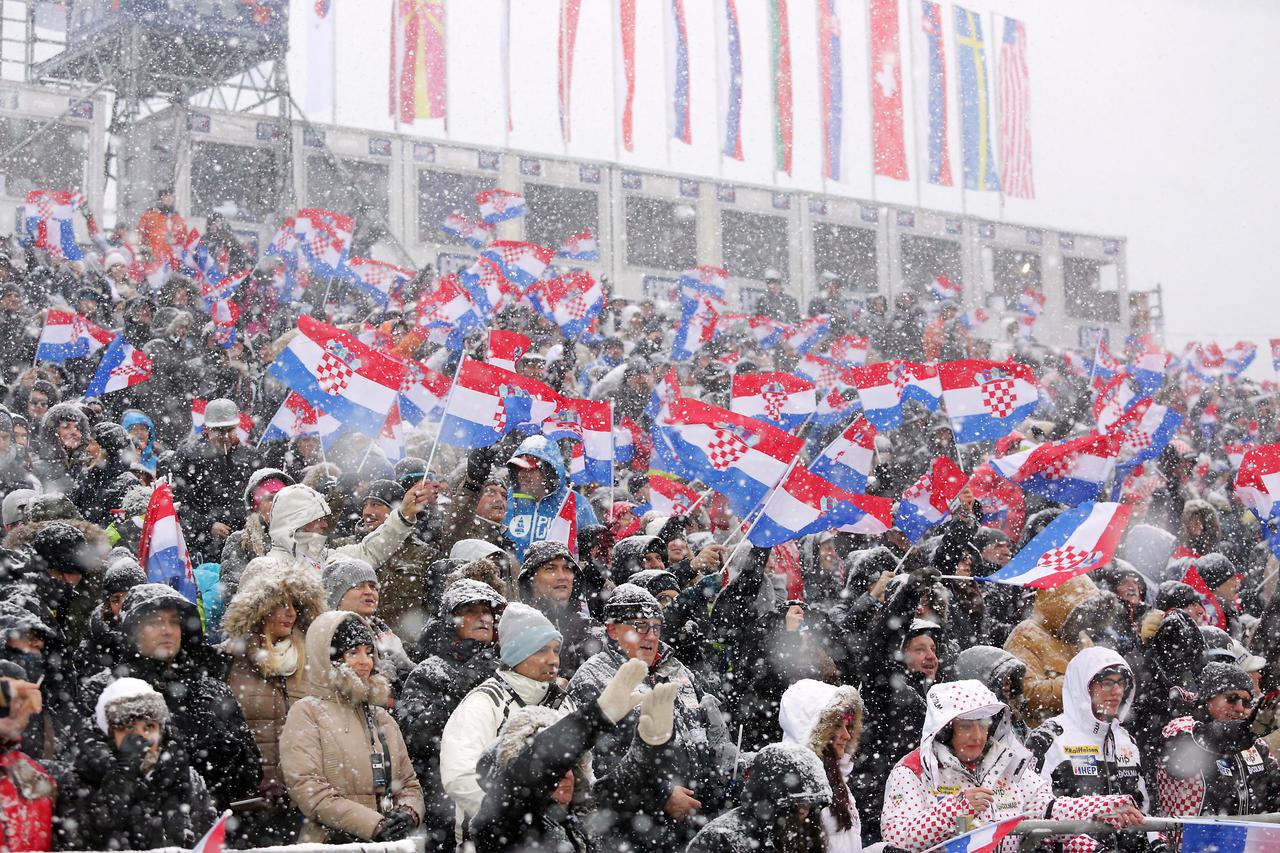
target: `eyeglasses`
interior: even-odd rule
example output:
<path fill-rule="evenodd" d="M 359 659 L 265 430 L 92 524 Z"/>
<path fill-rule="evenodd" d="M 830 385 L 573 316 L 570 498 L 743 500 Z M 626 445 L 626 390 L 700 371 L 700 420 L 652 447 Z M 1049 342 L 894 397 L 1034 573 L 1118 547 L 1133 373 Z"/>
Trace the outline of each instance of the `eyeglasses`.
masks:
<path fill-rule="evenodd" d="M 651 633 L 661 633 L 662 624 L 659 622 L 625 622 L 625 624 L 631 627 L 641 636 L 645 636 Z"/>
<path fill-rule="evenodd" d="M 1246 706 L 1251 701 L 1249 697 L 1242 695 L 1236 694 L 1234 695 L 1225 695 L 1222 697 L 1224 702 L 1230 705 Z"/>
<path fill-rule="evenodd" d="M 1094 683 L 1106 689 L 1114 689 L 1118 688 L 1125 689 L 1129 686 L 1129 680 L 1121 676 L 1113 676 L 1097 679 Z"/>

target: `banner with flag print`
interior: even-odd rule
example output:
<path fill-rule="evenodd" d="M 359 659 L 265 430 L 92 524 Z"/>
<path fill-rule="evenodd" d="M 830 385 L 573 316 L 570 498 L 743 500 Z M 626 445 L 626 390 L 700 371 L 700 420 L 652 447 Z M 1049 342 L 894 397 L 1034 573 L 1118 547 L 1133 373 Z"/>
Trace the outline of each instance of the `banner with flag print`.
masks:
<path fill-rule="evenodd" d="M 849 370 L 850 382 L 857 390 L 866 418 L 879 429 L 895 429 L 902 425 L 905 401 L 913 401 L 932 411 L 938 407 L 942 397 L 941 383 L 935 366 L 898 360 L 892 360 Z"/>
<path fill-rule="evenodd" d="M 1104 565 L 1111 560 L 1121 539 L 1130 514 L 1130 508 L 1119 503 L 1089 502 L 1063 512 L 1039 534 L 1022 548 L 1007 565 L 996 572 L 979 580 L 1042 589 L 1051 589 L 1070 579 Z"/>
<path fill-rule="evenodd" d="M 998 191 L 1000 187 L 998 174 L 995 169 L 991 122 L 992 103 L 988 87 L 990 73 L 982 27 L 981 15 L 960 6 L 954 6 L 955 26 L 955 42 L 958 56 L 963 173 L 965 189 Z"/>
<path fill-rule="evenodd" d="M 399 393 L 406 371 L 405 365 L 367 346 L 350 333 L 302 314 L 298 321 L 298 331 L 268 368 L 269 374 L 303 397 L 313 407 L 327 412 L 343 424 L 344 429 L 369 435 L 380 431 Z"/>
<path fill-rule="evenodd" d="M 110 332 L 99 327 L 78 313 L 49 309 L 46 313 L 43 329 L 37 345 L 35 361 L 62 362 L 69 359 L 82 358 L 94 353 L 111 343 L 115 336 Z"/>
<path fill-rule="evenodd" d="M 557 257 L 573 260 L 588 262 L 595 262 L 600 260 L 600 254 L 598 242 L 594 231 L 587 230 L 571 235 L 561 244 L 557 251 Z"/>
<path fill-rule="evenodd" d="M 174 589 L 194 604 L 199 604 L 199 594 L 185 540 L 175 507 L 171 484 L 161 481 L 153 491 L 146 512 L 139 542 L 138 561 L 146 572 L 148 582 L 164 584 Z"/>
<path fill-rule="evenodd" d="M 1030 90 L 1026 30 L 1024 22 L 1004 16 L 999 54 L 997 88 L 997 107 L 999 119 L 999 142 L 1000 184 L 1005 194 L 1013 198 L 1030 199 L 1035 198 L 1032 163 L 1032 145 L 1030 123 Z"/>
<path fill-rule="evenodd" d="M 445 117 L 447 104 L 446 21 L 445 0 L 394 0 L 392 7 L 392 41 L 389 98 L 389 114 L 410 125 L 418 118 L 440 119 Z"/>
<path fill-rule="evenodd" d="M 560 0 L 557 52 L 558 66 L 558 85 L 557 89 L 560 125 L 562 141 L 568 143 L 571 139 L 572 124 L 571 119 L 573 69 L 579 18 L 581 9 L 581 0 Z"/>
<path fill-rule="evenodd" d="M 748 535 L 748 540 L 757 547 L 771 547 L 814 533 L 835 529 L 874 535 L 887 531 L 892 525 L 892 499 L 850 493 L 800 465 L 795 465 L 769 497 L 763 509 Z"/>
<path fill-rule="evenodd" d="M 1033 413 L 1039 400 L 1034 373 L 1031 367 L 1021 363 L 974 360 L 961 360 L 941 363 L 938 367 L 942 398 L 957 444 L 999 438 L 1011 432 Z"/>
<path fill-rule="evenodd" d="M 905 149 L 902 59 L 899 36 L 899 0 L 870 0 L 869 7 L 870 29 L 870 64 L 869 73 L 872 91 L 874 174 L 899 180 L 907 180 L 909 176 Z"/>
<path fill-rule="evenodd" d="M 439 433 L 440 441 L 453 446 L 467 448 L 487 447 L 518 427 L 532 433 L 541 433 L 543 421 L 553 415 L 561 403 L 560 395 L 542 382 L 486 363 L 467 358 L 461 364 L 446 406 Z"/>
<path fill-rule="evenodd" d="M 482 191 L 475 196 L 475 200 L 480 212 L 481 218 L 485 224 L 492 226 L 498 223 L 525 216 L 527 212 L 527 204 L 522 194 L 498 188 Z"/>
<path fill-rule="evenodd" d="M 48 190 L 38 189 L 27 193 L 24 212 L 25 226 L 28 243 L 35 248 L 47 251 L 53 258 L 65 260 L 81 260 L 84 256 L 75 238 L 74 227 L 75 210 L 83 204 L 83 197 L 77 192 L 53 192 Z"/>
<path fill-rule="evenodd" d="M 614 76 L 616 91 L 614 101 L 617 112 L 617 124 L 621 137 L 622 147 L 629 152 L 634 149 L 634 109 L 637 67 L 636 56 L 636 26 L 637 0 L 613 0 L 617 3 L 616 42 L 613 54 L 616 66 Z"/>
<path fill-rule="evenodd" d="M 935 185 L 949 187 L 953 184 L 949 152 L 948 91 L 947 67 L 942 5 L 931 0 L 922 0 L 922 12 L 921 25 L 923 35 L 925 63 L 928 71 L 927 84 L 927 110 L 928 124 L 926 136 L 928 171 L 928 181 Z"/>
<path fill-rule="evenodd" d="M 152 366 L 151 360 L 143 351 L 135 349 L 122 335 L 117 335 L 104 351 L 95 373 L 84 392 L 84 397 L 98 397 L 139 384 L 151 378 Z"/>
<path fill-rule="evenodd" d="M 1049 443 L 989 461 L 993 470 L 1020 486 L 1023 490 L 1056 502 L 1073 505 L 1096 499 L 1105 484 L 1115 471 L 1121 440 L 1116 434 L 1091 434 L 1057 443 Z"/>
<path fill-rule="evenodd" d="M 742 138 L 743 82 L 743 63 L 741 33 L 736 0 L 717 0 L 715 7 L 718 16 L 717 31 L 719 36 L 717 78 L 725 88 L 720 104 L 721 152 L 724 157 L 740 161 L 744 159 Z"/>
<path fill-rule="evenodd" d="M 792 174 L 793 148 L 794 140 L 792 70 L 789 12 L 789 0 L 765 0 L 768 19 L 771 68 L 773 116 L 774 158 L 774 171 Z"/>
<path fill-rule="evenodd" d="M 732 379 L 730 410 L 736 413 L 764 420 L 789 431 L 801 426 L 815 411 L 815 385 L 811 382 L 783 372 L 766 373 L 735 373 Z"/>
<path fill-rule="evenodd" d="M 667 85 L 671 93 L 670 123 L 669 132 L 674 139 L 689 145 L 692 141 L 691 83 L 689 30 L 685 12 L 685 0 L 663 0 L 667 8 L 664 18 Z"/>
<path fill-rule="evenodd" d="M 446 215 L 441 227 L 442 231 L 462 240 L 475 249 L 482 249 L 492 237 L 493 227 L 482 220 L 473 219 L 457 211 L 453 211 Z"/>
<path fill-rule="evenodd" d="M 655 435 L 666 440 L 690 479 L 695 478 L 714 488 L 728 499 L 735 512 L 743 516 L 755 509 L 782 477 L 803 446 L 804 440 L 765 423 L 697 400 L 680 397 L 671 406 L 668 420 L 655 425 Z"/>
<path fill-rule="evenodd" d="M 951 504 L 960 493 L 968 479 L 961 468 L 949 457 L 937 457 L 927 471 L 912 485 L 905 490 L 894 514 L 893 526 L 902 531 L 913 544 L 918 543 L 931 528 L 947 520 L 951 514 Z"/>
<path fill-rule="evenodd" d="M 419 426 L 425 421 L 438 419 L 443 413 L 444 404 L 452 383 L 451 377 L 433 370 L 416 360 L 405 359 L 406 375 L 398 397 L 399 417 L 413 427 Z"/>

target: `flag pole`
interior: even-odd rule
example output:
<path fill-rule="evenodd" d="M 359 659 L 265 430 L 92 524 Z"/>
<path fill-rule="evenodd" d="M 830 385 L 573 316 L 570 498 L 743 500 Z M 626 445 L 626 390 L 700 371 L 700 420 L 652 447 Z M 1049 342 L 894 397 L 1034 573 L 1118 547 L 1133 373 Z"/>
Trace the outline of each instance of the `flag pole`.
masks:
<path fill-rule="evenodd" d="M 616 476 L 615 469 L 616 463 L 614 459 L 610 459 L 610 472 L 609 497 L 609 517 L 611 522 L 613 515 L 613 511 L 615 503 L 615 498 Z M 614 438 L 614 402 L 612 398 L 609 402 L 609 431 L 612 447 L 616 458 L 616 442 Z"/>
<path fill-rule="evenodd" d="M 460 357 L 456 366 L 442 412 L 441 419 L 426 464 L 424 475 L 429 474 L 440 440 L 440 434 L 443 428 L 443 422 L 448 413 L 449 407 L 462 365 L 466 359 L 466 351 L 465 346 L 460 351 Z"/>

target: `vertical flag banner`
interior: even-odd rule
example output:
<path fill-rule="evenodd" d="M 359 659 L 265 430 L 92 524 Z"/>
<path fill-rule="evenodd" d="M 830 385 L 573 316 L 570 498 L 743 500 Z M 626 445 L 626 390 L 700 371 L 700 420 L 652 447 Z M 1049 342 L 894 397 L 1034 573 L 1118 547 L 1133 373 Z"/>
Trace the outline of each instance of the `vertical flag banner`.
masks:
<path fill-rule="evenodd" d="M 909 176 L 905 150 L 901 55 L 899 36 L 899 11 L 898 0 L 871 0 L 869 9 L 871 38 L 870 73 L 872 88 L 873 122 L 873 135 L 875 174 L 899 180 L 907 180 Z"/>
<path fill-rule="evenodd" d="M 438 119 L 445 117 L 446 97 L 445 14 L 444 0 L 398 0 L 394 16 L 393 45 L 394 51 L 391 96 L 391 115 L 397 115 L 400 121 L 411 124 L 418 118 Z"/>
<path fill-rule="evenodd" d="M 559 100 L 559 112 L 562 140 L 568 142 L 571 137 L 571 96 L 574 52 L 581 4 L 581 0 L 561 0 L 560 7 L 558 51 L 559 69 L 558 94 Z"/>
<path fill-rule="evenodd" d="M 774 84 L 774 124 L 775 170 L 791 175 L 792 170 L 793 148 L 793 103 L 791 53 L 788 14 L 788 0 L 766 0 L 768 7 L 772 73 Z"/>
<path fill-rule="evenodd" d="M 999 117 L 999 141 L 1000 183 L 1006 195 L 1016 198 L 1034 199 L 1030 121 L 1030 100 L 1026 34 L 1024 22 L 1005 17 L 1003 21 L 1003 32 L 999 52 L 997 102 Z"/>
<path fill-rule="evenodd" d="M 511 0 L 503 0 L 500 25 L 499 46 L 501 97 L 503 105 L 503 114 L 505 118 L 505 129 L 508 133 L 514 129 L 512 114 L 511 89 Z"/>
<path fill-rule="evenodd" d="M 965 188 L 973 190 L 1000 190 L 999 179 L 994 167 L 990 123 L 990 103 L 988 89 L 988 70 L 980 16 L 969 10 L 955 5 L 955 40 L 958 56 L 960 93 L 962 153 Z"/>
<path fill-rule="evenodd" d="M 819 0 L 818 8 L 819 20 L 819 56 L 824 158 L 824 177 L 838 182 L 841 178 L 841 165 L 843 118 L 843 87 L 841 27 L 835 0 Z"/>
<path fill-rule="evenodd" d="M 953 186 L 948 142 L 949 130 L 947 100 L 948 90 L 945 45 L 941 4 L 927 0 L 922 0 L 922 30 L 924 38 L 927 73 L 927 106 L 928 128 L 926 136 L 928 159 L 928 182 L 940 186 Z"/>
<path fill-rule="evenodd" d="M 725 157 L 740 161 L 744 159 L 742 143 L 743 67 L 739 21 L 736 0 L 722 0 L 723 4 L 716 7 L 721 20 L 719 25 L 722 36 L 718 51 L 718 74 L 720 85 L 725 86 L 724 99 L 721 105 L 721 128 L 723 136 L 722 152 Z"/>
<path fill-rule="evenodd" d="M 635 51 L 636 25 L 636 0 L 617 0 L 618 6 L 617 36 L 618 42 L 614 55 L 618 64 L 615 74 L 616 88 L 615 103 L 622 135 L 623 147 L 628 151 L 633 151 L 634 139 L 633 135 L 634 127 L 633 113 L 635 94 L 636 56 Z"/>
<path fill-rule="evenodd" d="M 311 6 L 311 13 L 306 15 L 308 36 L 307 45 L 308 72 L 306 90 L 306 110 L 312 118 L 328 112 L 335 107 L 334 76 L 335 50 L 335 16 L 333 0 L 316 0 Z"/>
<path fill-rule="evenodd" d="M 667 81 L 672 93 L 671 124 L 669 129 L 673 138 L 686 144 L 691 144 L 690 50 L 684 0 L 667 0 L 669 14 L 665 16 L 666 26 L 665 48 L 666 52 Z"/>

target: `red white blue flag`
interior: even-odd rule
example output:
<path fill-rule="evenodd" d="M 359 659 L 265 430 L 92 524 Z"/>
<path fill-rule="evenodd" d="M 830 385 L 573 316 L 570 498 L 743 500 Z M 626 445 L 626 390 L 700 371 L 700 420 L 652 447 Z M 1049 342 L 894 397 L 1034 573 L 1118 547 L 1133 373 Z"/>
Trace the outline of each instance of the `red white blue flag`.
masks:
<path fill-rule="evenodd" d="M 929 289 L 932 295 L 939 301 L 950 300 L 959 300 L 962 296 L 962 289 L 961 285 L 955 282 L 943 274 L 938 274 L 929 285 Z"/>
<path fill-rule="evenodd" d="M 369 347 L 349 332 L 316 320 L 306 315 L 300 315 L 297 332 L 268 368 L 269 374 L 303 397 L 311 406 L 325 411 L 342 423 L 345 430 L 373 435 L 381 430 L 402 386 L 406 371 L 404 364 Z"/>
<path fill-rule="evenodd" d="M 320 208 L 307 208 L 298 211 L 294 219 L 294 226 L 300 251 L 313 273 L 321 277 L 342 277 L 355 229 L 355 221 L 350 217 Z"/>
<path fill-rule="evenodd" d="M 555 516 L 551 521 L 541 541 L 551 541 L 564 545 L 572 555 L 577 555 L 577 505 L 578 495 L 571 489 L 565 489 L 565 495 L 560 507 Z"/>
<path fill-rule="evenodd" d="M 731 411 L 766 421 L 787 430 L 792 430 L 804 423 L 815 411 L 815 387 L 813 383 L 787 373 L 774 372 L 770 373 L 738 373 L 733 376 L 731 395 Z"/>
<path fill-rule="evenodd" d="M 799 323 L 790 327 L 785 339 L 789 347 L 798 355 L 804 355 L 813 349 L 826 335 L 830 327 L 830 316 L 822 315 L 817 317 L 806 318 Z"/>
<path fill-rule="evenodd" d="M 96 352 L 111 343 L 114 337 L 112 333 L 99 327 L 79 314 L 49 309 L 46 313 L 44 326 L 37 346 L 36 361 L 60 362 L 76 358 L 82 358 Z"/>
<path fill-rule="evenodd" d="M 122 335 L 117 335 L 104 351 L 96 371 L 84 393 L 84 397 L 99 397 L 112 392 L 134 386 L 151 378 L 152 364 L 151 359 L 143 352 L 134 348 Z"/>
<path fill-rule="evenodd" d="M 481 251 L 481 257 L 493 261 L 503 276 L 511 283 L 521 288 L 530 287 L 539 280 L 554 255 L 552 250 L 535 244 L 517 241 L 496 241 Z"/>
<path fill-rule="evenodd" d="M 581 261 L 600 261 L 599 245 L 594 231 L 587 230 L 572 235 L 563 242 L 557 251 L 557 257 Z"/>
<path fill-rule="evenodd" d="M 461 349 L 466 335 L 473 329 L 483 327 L 484 321 L 460 284 L 457 274 L 441 277 L 435 290 L 423 294 L 416 306 L 418 326 L 428 330 L 428 339 L 434 343 L 443 343 L 453 350 Z"/>
<path fill-rule="evenodd" d="M 510 283 L 495 260 L 488 256 L 482 254 L 469 268 L 457 273 L 457 281 L 464 288 L 472 303 L 477 314 L 487 318 L 492 317 L 506 305 L 510 298 L 518 298 L 521 290 Z"/>
<path fill-rule="evenodd" d="M 961 468 L 949 457 L 937 457 L 929 469 L 911 486 L 905 490 L 894 514 L 894 526 L 905 534 L 912 543 L 918 543 L 931 528 L 947 520 L 951 514 L 951 504 L 960 493 L 968 479 Z"/>
<path fill-rule="evenodd" d="M 1235 494 L 1246 507 L 1263 523 L 1280 514 L 1280 443 L 1250 448 L 1244 455 L 1235 479 Z"/>
<path fill-rule="evenodd" d="M 740 161 L 744 159 L 742 140 L 743 78 L 743 65 L 741 35 L 736 0 L 723 0 L 715 6 L 718 14 L 718 32 L 721 36 L 718 52 L 718 77 L 725 87 L 724 98 L 721 104 L 721 129 L 723 136 L 721 148 L 723 156 Z"/>
<path fill-rule="evenodd" d="M 1092 434 L 1058 443 L 1048 443 L 1007 456 L 991 460 L 990 464 L 995 471 L 1020 486 L 1023 490 L 1063 504 L 1074 505 L 1096 499 L 1105 483 L 1114 473 L 1120 446 L 1120 436 L 1112 434 Z"/>
<path fill-rule="evenodd" d="M 852 384 L 849 380 L 852 370 L 831 359 L 807 351 L 799 360 L 796 370 L 797 375 L 813 381 L 819 393 L 823 393 L 844 385 Z"/>
<path fill-rule="evenodd" d="M 756 340 L 758 346 L 762 349 L 771 349 L 780 345 L 793 329 L 790 325 L 772 318 L 761 316 L 753 316 L 746 319 L 749 327 Z"/>
<path fill-rule="evenodd" d="M 1233 820 L 1220 820 L 1209 818 L 1203 820 L 1183 821 L 1181 829 L 1181 853 L 1268 853 L 1280 849 L 1280 828 L 1274 824 Z"/>
<path fill-rule="evenodd" d="M 992 853 L 999 848 L 1002 840 L 1023 819 L 1024 815 L 988 824 L 951 839 L 940 849 L 939 853 Z"/>
<path fill-rule="evenodd" d="M 347 265 L 349 272 L 348 281 L 384 308 L 399 294 L 402 288 L 416 276 L 416 271 L 385 262 L 357 257 L 350 259 Z"/>
<path fill-rule="evenodd" d="M 771 547 L 814 533 L 835 529 L 872 535 L 884 534 L 892 525 L 893 500 L 848 492 L 800 465 L 795 465 L 768 499 L 765 506 L 748 536 L 748 540 L 757 547 Z"/>
<path fill-rule="evenodd" d="M 1256 357 L 1256 345 L 1246 341 L 1239 341 L 1224 352 L 1225 362 L 1225 372 L 1233 379 L 1237 378 L 1252 364 Z"/>
<path fill-rule="evenodd" d="M 824 166 L 824 175 L 828 180 L 840 181 L 842 173 L 843 105 L 842 30 L 836 0 L 818 0 L 818 32 Z"/>
<path fill-rule="evenodd" d="M 723 304 L 726 298 L 725 292 L 728 280 L 728 272 L 724 268 L 711 266 L 700 266 L 685 270 L 678 281 L 682 298 L 708 298 Z"/>
<path fill-rule="evenodd" d="M 488 447 L 518 427 L 527 426 L 530 432 L 541 432 L 543 422 L 554 414 L 561 403 L 560 395 L 542 382 L 480 361 L 465 359 L 461 365 L 447 403 L 439 433 L 441 441 L 452 446 L 468 448 Z"/>
<path fill-rule="evenodd" d="M 1271 351 L 1273 366 L 1273 371 L 1280 374 L 1280 339 L 1269 339 L 1269 343 Z"/>
<path fill-rule="evenodd" d="M 1045 293 L 1028 288 L 1023 291 L 1019 298 L 1018 305 L 1018 311 L 1026 315 L 1033 317 L 1038 317 L 1043 310 L 1046 303 L 1046 298 Z"/>
<path fill-rule="evenodd" d="M 962 325 L 966 330 L 971 332 L 990 318 L 987 313 L 982 307 L 976 307 L 960 315 L 959 319 Z"/>
<path fill-rule="evenodd" d="M 928 126 L 926 138 L 928 157 L 928 179 L 931 184 L 950 187 L 953 183 L 949 151 L 948 92 L 945 40 L 943 30 L 942 5 L 931 0 L 922 0 L 922 28 L 928 73 L 927 88 L 927 104 Z"/>
<path fill-rule="evenodd" d="M 76 209 L 83 204 L 83 196 L 74 192 L 53 192 L 46 190 L 33 190 L 27 194 L 24 215 L 28 240 L 34 248 L 46 250 L 53 258 L 67 260 L 80 260 L 85 256 L 76 241 L 74 230 L 74 217 Z"/>
<path fill-rule="evenodd" d="M 1104 565 L 1111 560 L 1121 539 L 1130 514 L 1130 508 L 1119 503 L 1089 502 L 1063 512 L 1038 535 L 1022 548 L 1006 566 L 995 573 L 978 580 L 1041 589 L 1052 589 L 1070 579 Z"/>
<path fill-rule="evenodd" d="M 562 397 L 554 413 L 543 421 L 543 434 L 553 440 L 568 438 L 574 441 L 568 468 L 570 481 L 576 485 L 591 483 L 603 484 L 612 483 L 612 468 L 614 459 L 612 412 L 611 402 Z"/>
<path fill-rule="evenodd" d="M 670 132 L 673 138 L 686 144 L 692 144 L 691 124 L 690 47 L 684 0 L 664 0 L 669 7 L 666 19 L 666 34 L 667 76 L 672 95 Z"/>
<path fill-rule="evenodd" d="M 527 205 L 523 194 L 496 188 L 478 193 L 475 198 L 483 221 L 487 225 L 492 226 L 500 222 L 522 217 L 527 214 Z"/>
<path fill-rule="evenodd" d="M 685 516 L 700 500 L 700 494 L 690 486 L 672 478 L 660 476 L 654 476 L 649 479 L 649 502 L 644 511 L 652 511 L 659 515 L 672 516 Z"/>
<path fill-rule="evenodd" d="M 999 139 L 1000 183 L 1004 193 L 1012 198 L 1033 199 L 1034 195 L 1030 122 L 1030 90 L 1025 23 L 1005 16 L 999 54 L 997 89 L 997 105 L 999 117 Z"/>
<path fill-rule="evenodd" d="M 672 361 L 684 362 L 689 360 L 716 336 L 720 314 L 713 299 L 703 296 L 698 298 L 689 298 L 685 297 L 681 299 L 681 314 L 675 334 L 673 344 Z"/>
<path fill-rule="evenodd" d="M 537 290 L 537 303 L 544 316 L 556 324 L 565 338 L 575 340 L 588 330 L 604 306 L 604 293 L 601 284 L 587 272 L 571 272 L 540 284 Z"/>
<path fill-rule="evenodd" d="M 442 414 L 452 381 L 450 377 L 429 368 L 416 360 L 406 359 L 406 376 L 398 397 L 399 417 L 416 428 L 425 421 L 438 419 Z"/>
<path fill-rule="evenodd" d="M 315 410 L 297 392 L 290 392 L 276 413 L 268 423 L 258 444 L 276 441 L 290 441 L 301 436 L 318 436 L 325 446 L 341 431 L 342 424 L 322 411 Z"/>
<path fill-rule="evenodd" d="M 1206 344 L 1196 343 L 1189 345 L 1190 351 L 1187 361 L 1187 370 L 1203 382 L 1211 383 L 1221 376 L 1226 365 L 1226 358 L 1219 345 L 1213 342 Z"/>
<path fill-rule="evenodd" d="M 487 244 L 493 233 L 493 227 L 481 220 L 473 219 L 457 211 L 453 211 L 446 216 L 440 228 L 446 233 L 461 239 L 473 248 L 480 249 Z"/>
<path fill-rule="evenodd" d="M 863 493 L 874 462 L 876 428 L 860 415 L 847 427 L 811 461 L 810 470 L 853 493 Z"/>
<path fill-rule="evenodd" d="M 490 329 L 489 334 L 487 357 L 488 362 L 507 370 L 514 371 L 517 363 L 524 354 L 530 351 L 533 342 L 526 336 L 516 331 L 497 329 Z"/>
<path fill-rule="evenodd" d="M 171 484 L 161 481 L 152 493 L 144 520 L 139 543 L 138 561 L 147 572 L 148 582 L 164 584 L 174 589 L 193 603 L 198 603 L 199 595 L 185 541 L 174 504 Z"/>
<path fill-rule="evenodd" d="M 828 345 L 828 351 L 832 358 L 846 366 L 856 367 L 865 365 L 869 353 L 870 343 L 868 338 L 846 335 L 831 341 Z"/>
<path fill-rule="evenodd" d="M 894 429 L 902 425 L 904 401 L 914 401 L 933 411 L 938 407 L 942 396 L 941 383 L 935 366 L 898 360 L 894 360 L 852 369 L 848 372 L 852 383 L 857 390 L 866 418 L 879 429 Z"/>
<path fill-rule="evenodd" d="M 938 367 L 942 396 L 956 442 L 963 443 L 999 438 L 1010 433 L 1034 412 L 1039 400 L 1035 377 L 1031 367 L 1011 361 L 1003 363 L 979 360 L 962 360 L 941 363 Z"/>

